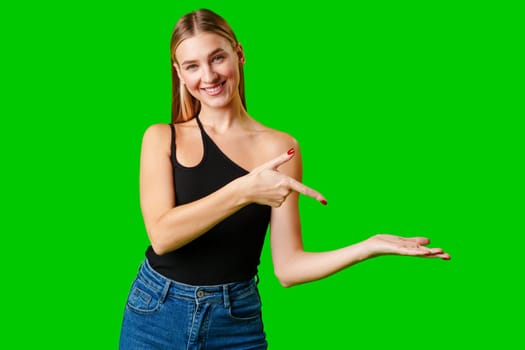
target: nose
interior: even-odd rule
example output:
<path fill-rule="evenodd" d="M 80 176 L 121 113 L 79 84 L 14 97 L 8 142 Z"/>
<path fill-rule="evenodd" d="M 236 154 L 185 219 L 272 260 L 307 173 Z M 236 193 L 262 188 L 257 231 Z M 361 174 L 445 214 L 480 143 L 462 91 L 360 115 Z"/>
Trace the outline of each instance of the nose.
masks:
<path fill-rule="evenodd" d="M 218 79 L 218 75 L 213 69 L 211 65 L 205 65 L 203 71 L 203 82 L 208 84 L 215 83 Z"/>

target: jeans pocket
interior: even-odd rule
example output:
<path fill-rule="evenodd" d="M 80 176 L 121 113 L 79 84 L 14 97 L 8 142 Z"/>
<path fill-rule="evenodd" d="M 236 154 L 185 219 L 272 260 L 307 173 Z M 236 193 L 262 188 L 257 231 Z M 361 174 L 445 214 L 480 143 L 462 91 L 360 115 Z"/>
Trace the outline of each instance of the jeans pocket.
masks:
<path fill-rule="evenodd" d="M 142 314 L 151 314 L 156 312 L 160 309 L 161 292 L 154 289 L 149 286 L 137 278 L 134 282 L 132 286 L 130 294 L 127 301 L 127 307 L 131 310 L 137 313 Z"/>
<path fill-rule="evenodd" d="M 257 319 L 261 317 L 261 301 L 258 292 L 254 288 L 252 292 L 239 298 L 235 298 L 230 301 L 229 315 L 232 319 L 242 321 L 246 321 L 253 320 Z"/>

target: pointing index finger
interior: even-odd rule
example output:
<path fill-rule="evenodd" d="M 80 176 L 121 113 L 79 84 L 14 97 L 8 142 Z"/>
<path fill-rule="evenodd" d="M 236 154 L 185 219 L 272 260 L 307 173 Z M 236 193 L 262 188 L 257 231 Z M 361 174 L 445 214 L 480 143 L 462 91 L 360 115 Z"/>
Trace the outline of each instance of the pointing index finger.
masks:
<path fill-rule="evenodd" d="M 325 198 L 322 194 L 315 190 L 303 184 L 292 178 L 290 178 L 290 188 L 295 191 L 297 192 L 313 198 L 317 200 L 324 205 L 327 205 L 327 202 Z"/>

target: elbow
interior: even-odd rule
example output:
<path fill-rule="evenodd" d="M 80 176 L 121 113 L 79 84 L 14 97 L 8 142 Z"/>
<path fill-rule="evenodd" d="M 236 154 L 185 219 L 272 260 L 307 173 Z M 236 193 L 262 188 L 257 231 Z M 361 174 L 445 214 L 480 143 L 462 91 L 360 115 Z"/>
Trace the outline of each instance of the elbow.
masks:
<path fill-rule="evenodd" d="M 290 278 L 291 276 L 285 272 L 277 269 L 275 269 L 274 273 L 282 287 L 287 288 L 294 286 L 298 284 L 293 278 Z"/>
<path fill-rule="evenodd" d="M 151 246 L 154 252 L 159 256 L 167 254 L 173 251 L 178 249 L 183 246 L 190 242 L 178 237 L 174 237 L 175 235 L 171 232 L 162 231 L 155 227 L 147 230 Z"/>
<path fill-rule="evenodd" d="M 181 239 L 176 239 L 175 237 L 171 237 L 163 232 L 159 232 L 159 230 L 155 228 L 148 230 L 148 235 L 152 249 L 159 256 L 167 254 L 179 248 L 188 243 L 188 242 Z"/>
<path fill-rule="evenodd" d="M 151 246 L 156 255 L 160 256 L 165 254 L 168 252 L 163 245 L 158 243 L 158 242 L 151 241 Z"/>
<path fill-rule="evenodd" d="M 286 280 L 280 279 L 279 280 L 279 281 L 282 287 L 287 288 L 289 288 L 295 285 L 295 284 Z"/>
<path fill-rule="evenodd" d="M 160 236 L 156 230 L 152 228 L 152 229 L 147 230 L 147 231 L 151 246 L 155 254 L 160 256 L 165 254 L 169 252 L 169 248 L 166 243 L 160 237 Z"/>

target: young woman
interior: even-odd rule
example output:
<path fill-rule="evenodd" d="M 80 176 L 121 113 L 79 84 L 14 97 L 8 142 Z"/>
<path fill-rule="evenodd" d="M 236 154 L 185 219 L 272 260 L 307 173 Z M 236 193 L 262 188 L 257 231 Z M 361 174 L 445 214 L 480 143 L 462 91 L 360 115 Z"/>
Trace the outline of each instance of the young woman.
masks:
<path fill-rule="evenodd" d="M 151 244 L 134 282 L 126 305 L 120 342 L 121 349 L 266 349 L 257 284 L 257 268 L 266 231 L 270 223 L 272 257 L 276 276 L 285 287 L 320 279 L 365 259 L 384 254 L 394 254 L 449 259 L 449 255 L 438 248 L 427 248 L 428 238 L 406 238 L 390 235 L 376 235 L 362 242 L 333 251 L 318 253 L 305 252 L 302 245 L 298 202 L 299 194 L 307 195 L 326 205 L 326 200 L 320 193 L 302 184 L 301 156 L 297 142 L 288 134 L 268 128 L 255 120 L 246 111 L 243 73 L 244 53 L 231 28 L 220 16 L 208 10 L 198 10 L 182 17 L 175 27 L 171 42 L 173 93 L 172 123 L 153 125 L 146 130 L 143 140 L 140 170 L 140 201 L 145 225 Z"/>

